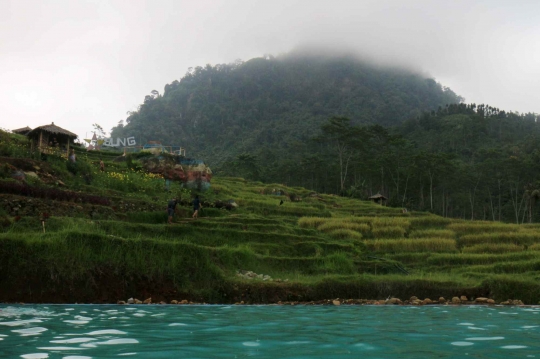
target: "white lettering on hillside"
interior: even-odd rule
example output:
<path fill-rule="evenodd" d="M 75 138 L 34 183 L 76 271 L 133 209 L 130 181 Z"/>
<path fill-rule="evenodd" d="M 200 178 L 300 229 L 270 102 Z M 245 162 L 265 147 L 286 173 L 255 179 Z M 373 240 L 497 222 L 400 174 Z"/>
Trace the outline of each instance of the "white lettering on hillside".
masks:
<path fill-rule="evenodd" d="M 123 146 L 121 147 L 131 146 L 135 146 L 136 142 L 135 137 L 131 136 L 132 137 L 122 138 L 116 138 L 116 142 L 114 138 L 105 138 L 105 143 L 104 141 L 103 146 L 114 147 L 118 147 Z"/>

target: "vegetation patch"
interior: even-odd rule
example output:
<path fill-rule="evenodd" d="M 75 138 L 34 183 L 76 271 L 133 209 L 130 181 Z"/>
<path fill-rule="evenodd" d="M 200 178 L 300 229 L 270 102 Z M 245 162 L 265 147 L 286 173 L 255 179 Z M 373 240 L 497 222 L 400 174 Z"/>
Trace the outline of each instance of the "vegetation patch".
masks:
<path fill-rule="evenodd" d="M 409 239 L 385 239 L 367 240 L 364 242 L 368 250 L 378 252 L 391 253 L 410 252 L 415 253 L 430 252 L 434 253 L 457 252 L 455 240 L 442 238 L 434 238 L 432 239 L 417 239 L 413 240 Z"/>

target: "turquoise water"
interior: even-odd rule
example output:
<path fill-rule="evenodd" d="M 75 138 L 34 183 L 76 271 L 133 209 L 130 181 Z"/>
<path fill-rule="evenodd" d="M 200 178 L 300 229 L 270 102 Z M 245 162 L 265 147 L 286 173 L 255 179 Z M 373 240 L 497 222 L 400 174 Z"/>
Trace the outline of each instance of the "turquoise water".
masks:
<path fill-rule="evenodd" d="M 364 358 L 540 358 L 540 307 L 497 307 L 475 306 L 466 307 L 436 306 L 413 307 L 393 306 L 173 306 L 58 305 L 27 305 L 23 306 L 0 306 L 0 358 L 52 358 L 75 359 L 102 358 Z"/>

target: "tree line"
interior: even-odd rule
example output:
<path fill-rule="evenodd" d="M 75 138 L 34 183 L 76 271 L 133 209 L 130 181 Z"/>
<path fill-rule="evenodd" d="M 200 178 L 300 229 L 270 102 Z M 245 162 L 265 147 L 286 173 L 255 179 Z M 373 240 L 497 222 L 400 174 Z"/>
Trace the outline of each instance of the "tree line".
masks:
<path fill-rule="evenodd" d="M 415 210 L 429 211 L 443 216 L 482 220 L 497 220 L 518 223 L 539 222 L 540 218 L 539 202 L 540 196 L 540 117 L 535 114 L 506 113 L 490 106 L 470 104 L 453 104 L 406 121 L 397 127 L 387 128 L 377 125 L 356 125 L 347 117 L 332 117 L 320 127 L 320 132 L 307 144 L 309 154 L 304 156 L 289 169 L 282 163 L 283 175 L 274 179 L 324 192 L 365 199 L 378 192 L 389 198 L 389 205 Z M 246 176 L 256 178 L 258 173 L 265 170 L 263 163 L 257 171 L 257 157 L 244 155 L 231 162 L 230 169 L 243 171 Z"/>

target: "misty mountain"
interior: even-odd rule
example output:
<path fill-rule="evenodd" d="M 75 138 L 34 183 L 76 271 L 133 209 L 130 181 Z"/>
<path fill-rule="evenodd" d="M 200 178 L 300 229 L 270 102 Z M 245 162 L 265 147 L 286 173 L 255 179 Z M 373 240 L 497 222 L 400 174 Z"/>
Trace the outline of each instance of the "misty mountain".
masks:
<path fill-rule="evenodd" d="M 278 168 L 284 157 L 289 161 L 299 160 L 311 150 L 309 140 L 318 133 L 321 125 L 332 116 L 349 117 L 354 125 L 398 125 L 407 119 L 419 116 L 423 112 L 463 100 L 453 92 L 420 72 L 392 67 L 384 67 L 349 56 L 334 56 L 295 52 L 277 57 L 270 56 L 221 65 L 191 68 L 182 78 L 166 85 L 163 94 L 153 90 L 135 112 L 130 113 L 125 122 L 112 130 L 112 137 L 135 136 L 140 144 L 149 140 L 158 140 L 167 145 L 179 145 L 185 147 L 189 156 L 205 159 L 209 165 L 218 170 L 227 162 L 247 153 L 268 168 Z M 281 177 L 271 170 L 265 175 L 277 180 Z"/>

